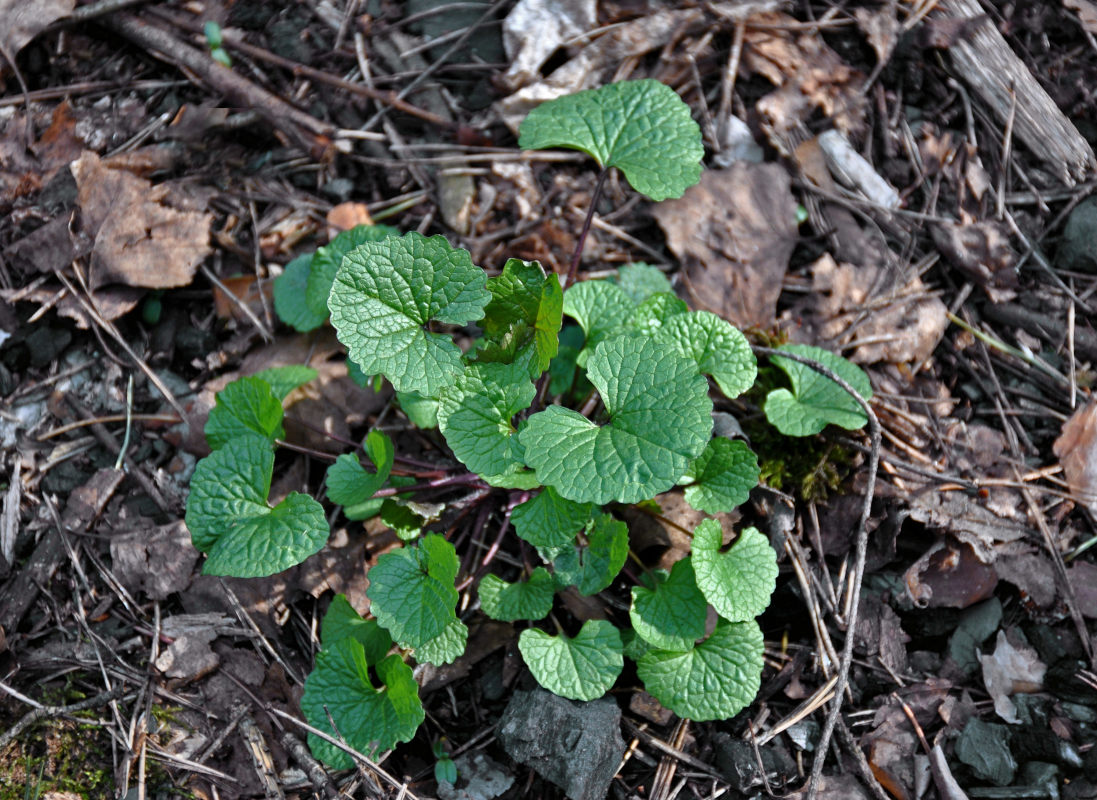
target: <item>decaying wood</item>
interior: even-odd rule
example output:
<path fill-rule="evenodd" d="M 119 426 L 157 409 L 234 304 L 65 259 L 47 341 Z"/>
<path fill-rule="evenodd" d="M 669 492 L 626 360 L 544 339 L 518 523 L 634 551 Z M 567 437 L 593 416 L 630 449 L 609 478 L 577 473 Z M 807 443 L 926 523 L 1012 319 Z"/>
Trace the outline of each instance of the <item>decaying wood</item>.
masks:
<path fill-rule="evenodd" d="M 948 53 L 959 75 L 992 110 L 996 118 L 1004 123 L 1014 114 L 1013 133 L 1068 186 L 1082 180 L 1097 167 L 1097 159 L 1089 144 L 1032 75 L 989 19 L 974 27 L 970 36 L 958 40 L 949 48 Z M 941 0 L 933 15 L 939 18 L 975 18 L 984 15 L 978 0 Z"/>

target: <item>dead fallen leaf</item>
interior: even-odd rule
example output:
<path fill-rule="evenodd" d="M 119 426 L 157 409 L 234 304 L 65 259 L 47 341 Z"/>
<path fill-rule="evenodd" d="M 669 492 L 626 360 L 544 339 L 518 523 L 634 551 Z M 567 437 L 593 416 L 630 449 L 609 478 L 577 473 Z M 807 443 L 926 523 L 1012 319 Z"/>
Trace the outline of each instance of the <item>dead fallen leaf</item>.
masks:
<path fill-rule="evenodd" d="M 905 645 L 911 638 L 902 630 L 899 615 L 875 593 L 862 594 L 855 637 L 855 646 L 858 653 L 868 656 L 872 660 L 878 658 L 883 665 L 894 674 L 901 675 L 905 673 L 908 662 Z"/>
<path fill-rule="evenodd" d="M 888 61 L 898 41 L 902 29 L 896 14 L 896 2 L 890 2 L 875 10 L 863 7 L 856 8 L 853 13 L 860 29 L 864 32 L 869 43 L 877 55 L 877 63 L 882 64 Z"/>
<path fill-rule="evenodd" d="M 1068 579 L 1074 591 L 1078 606 L 1083 616 L 1093 619 L 1097 617 L 1097 564 L 1083 561 L 1076 561 L 1067 568 Z"/>
<path fill-rule="evenodd" d="M 596 0 L 519 0 L 503 21 L 503 42 L 510 66 L 500 78 L 501 85 L 512 91 L 539 78 L 541 66 L 565 43 L 597 28 Z"/>
<path fill-rule="evenodd" d="M 20 50 L 49 25 L 58 20 L 71 14 L 75 6 L 75 0 L 0 0 L 0 19 L 5 20 L 0 32 L 0 50 L 9 63 Z M 9 68 L 8 64 L 3 64 L 5 71 Z"/>
<path fill-rule="evenodd" d="M 666 235 L 669 246 L 682 263 L 685 286 L 695 307 L 716 313 L 740 328 L 772 326 L 777 302 L 790 256 L 796 242 L 796 201 L 790 190 L 790 176 L 781 165 L 736 163 L 728 169 L 704 171 L 699 182 L 678 199 L 657 204 L 651 211 Z"/>
<path fill-rule="evenodd" d="M 1088 507 L 1093 513 L 1097 513 L 1097 397 L 1075 412 L 1064 424 L 1060 435 L 1053 444 L 1053 451 L 1059 459 L 1072 494 L 1076 501 Z"/>
<path fill-rule="evenodd" d="M 1043 689 L 1043 680 L 1047 667 L 1039 658 L 1035 650 L 1025 645 L 1016 645 L 1008 638 L 1005 630 L 999 630 L 993 654 L 980 656 L 985 686 L 993 701 L 996 713 L 1008 723 L 1020 723 L 1016 708 L 1009 696 L 1016 693 L 1034 693 Z"/>
<path fill-rule="evenodd" d="M 904 581 L 910 596 L 916 605 L 922 608 L 950 607 L 963 609 L 991 596 L 998 582 L 997 575 L 993 567 L 978 558 L 970 544 L 949 539 L 934 545 L 905 571 Z"/>
<path fill-rule="evenodd" d="M 113 573 L 131 593 L 145 592 L 152 600 L 163 600 L 173 593 L 185 590 L 190 583 L 199 554 L 192 544 L 189 533 L 182 520 L 167 525 L 111 536 L 110 547 Z"/>
<path fill-rule="evenodd" d="M 82 229 L 94 240 L 89 281 L 93 289 L 113 282 L 148 288 L 168 288 L 188 285 L 200 263 L 209 253 L 209 231 L 212 215 L 194 208 L 183 193 L 166 184 L 155 185 L 128 172 L 105 167 L 97 155 L 88 151 L 70 166 L 77 184 Z"/>
<path fill-rule="evenodd" d="M 160 654 L 155 663 L 156 669 L 168 677 L 184 682 L 191 682 L 207 675 L 219 666 L 221 659 L 210 649 L 210 644 L 217 635 L 213 630 L 189 633 L 178 637 Z"/>
<path fill-rule="evenodd" d="M 864 75 L 845 63 L 837 53 L 826 45 L 822 37 L 809 32 L 798 32 L 797 21 L 784 13 L 758 14 L 753 20 L 761 24 L 757 27 L 748 27 L 744 36 L 743 65 L 770 80 L 778 89 L 758 101 L 756 108 L 774 130 L 784 133 L 802 122 L 817 108 L 828 116 L 843 133 L 856 138 L 864 128 L 865 96 L 860 90 Z"/>
<path fill-rule="evenodd" d="M 805 332 L 812 333 L 817 344 L 830 347 L 840 346 L 854 362 L 870 364 L 884 361 L 890 363 L 922 363 L 933 353 L 948 326 L 947 309 L 943 302 L 930 294 L 917 276 L 901 287 L 887 288 L 892 282 L 886 267 L 871 264 L 860 266 L 837 262 L 827 253 L 811 266 L 813 290 L 796 316 L 803 321 Z"/>
<path fill-rule="evenodd" d="M 947 532 L 971 546 L 975 555 L 984 563 L 991 564 L 1000 553 L 1027 552 L 1022 540 L 1031 535 L 1037 537 L 1024 524 L 994 514 L 967 495 L 957 491 L 942 492 L 936 491 L 927 491 L 914 494 L 910 497 L 911 518 L 932 528 Z"/>
<path fill-rule="evenodd" d="M 372 226 L 374 223 L 366 205 L 359 202 L 344 202 L 333 207 L 326 215 L 329 239 L 341 232 L 355 227 L 359 225 Z"/>
<path fill-rule="evenodd" d="M 1018 280 L 1014 267 L 1018 257 L 1010 244 L 1008 229 L 1001 223 L 983 221 L 966 224 L 941 223 L 931 226 L 930 231 L 934 242 L 942 254 L 969 279 L 975 282 L 983 288 L 993 303 L 1003 302 L 1015 299 Z"/>
<path fill-rule="evenodd" d="M 28 293 L 18 289 L 10 289 L 0 290 L 0 298 L 10 301 L 13 296 L 22 301 L 37 303 L 41 307 L 50 307 L 60 315 L 74 320 L 78 328 L 86 330 L 97 324 L 84 307 L 65 288 L 55 284 L 50 284 L 38 288 Z M 132 311 L 145 294 L 144 290 L 123 286 L 108 286 L 93 293 L 95 307 L 100 316 L 107 321 L 112 321 Z"/>
<path fill-rule="evenodd" d="M 703 26 L 706 18 L 700 9 L 662 9 L 624 24 L 609 27 L 607 31 L 584 47 L 572 58 L 554 71 L 545 79 L 528 85 L 500 101 L 498 107 L 504 122 L 514 133 L 532 108 L 545 101 L 603 84 L 606 73 L 616 69 L 625 61 L 660 48 L 673 38 L 682 36 Z"/>
<path fill-rule="evenodd" d="M 1063 5 L 1076 13 L 1084 29 L 1092 34 L 1097 34 L 1097 3 L 1092 2 L 1092 0 L 1063 0 Z"/>
<path fill-rule="evenodd" d="M 1002 556 L 996 560 L 994 567 L 1000 579 L 1012 584 L 1020 590 L 1022 598 L 1030 608 L 1034 605 L 1037 609 L 1048 610 L 1055 601 L 1057 595 L 1056 586 L 1056 575 L 1050 559 L 1042 550 L 1023 554 Z M 1085 608 L 1079 598 L 1079 607 Z"/>

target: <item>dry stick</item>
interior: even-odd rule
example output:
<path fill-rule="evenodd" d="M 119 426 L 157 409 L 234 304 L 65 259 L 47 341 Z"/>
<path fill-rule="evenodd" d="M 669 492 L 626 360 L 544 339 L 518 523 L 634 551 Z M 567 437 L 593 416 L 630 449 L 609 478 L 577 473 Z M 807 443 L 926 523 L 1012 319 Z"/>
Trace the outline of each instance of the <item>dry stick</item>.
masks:
<path fill-rule="evenodd" d="M 194 76 L 216 92 L 222 94 L 232 102 L 256 111 L 274 127 L 282 131 L 307 152 L 320 158 L 329 152 L 336 131 L 334 127 L 307 114 L 276 95 L 258 86 L 215 61 L 206 53 L 178 40 L 168 32 L 152 25 L 139 17 L 127 14 L 117 14 L 106 19 L 101 23 L 144 49 L 154 56 L 182 69 L 189 77 Z"/>
<path fill-rule="evenodd" d="M 508 0 L 497 0 L 440 56 L 435 60 L 394 97 L 401 101 L 444 65 L 453 54 L 457 52 L 491 15 L 507 4 Z M 368 131 L 378 123 L 387 113 L 387 109 L 381 109 L 360 128 L 364 131 Z M 454 127 L 454 123 L 448 123 L 448 127 Z"/>
<path fill-rule="evenodd" d="M 125 690 L 121 685 L 97 695 L 89 699 L 65 706 L 41 706 L 33 709 L 22 717 L 14 726 L 0 736 L 0 751 L 28 727 L 41 720 L 68 715 L 104 705 L 122 696 Z"/>
<path fill-rule="evenodd" d="M 763 347 L 752 347 L 756 355 L 785 358 L 803 364 L 836 383 L 856 401 L 867 417 L 870 437 L 870 447 L 868 472 L 863 503 L 856 533 L 855 554 L 855 565 L 850 587 L 852 600 L 846 623 L 847 633 L 843 648 L 833 704 L 828 715 L 816 750 L 807 792 L 807 800 L 814 800 L 831 738 L 839 719 L 843 694 L 846 690 L 849 672 L 852 661 L 859 602 L 867 550 L 867 522 L 870 514 L 879 464 L 881 447 L 881 431 L 878 419 L 864 398 L 847 382 L 831 370 L 819 362 L 787 352 Z"/>
<path fill-rule="evenodd" d="M 223 43 L 229 47 L 245 55 L 287 70 L 296 75 L 359 95 L 384 104 L 436 126 L 449 129 L 456 126 L 452 121 L 407 102 L 394 92 L 378 90 L 366 85 L 352 82 L 270 52 L 242 41 L 232 34 L 222 31 Z M 195 33 L 204 34 L 203 26 L 156 8 L 151 11 L 164 20 Z"/>

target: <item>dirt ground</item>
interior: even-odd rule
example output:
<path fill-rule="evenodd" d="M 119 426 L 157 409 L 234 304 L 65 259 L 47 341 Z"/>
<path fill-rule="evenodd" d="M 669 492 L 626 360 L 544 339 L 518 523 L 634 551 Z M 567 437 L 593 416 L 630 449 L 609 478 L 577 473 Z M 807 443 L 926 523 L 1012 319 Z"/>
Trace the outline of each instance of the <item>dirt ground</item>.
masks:
<path fill-rule="evenodd" d="M 679 720 L 643 691 L 633 668 L 620 675 L 607 705 L 624 748 L 607 791 L 614 798 L 804 797 L 848 636 L 855 645 L 835 736 L 821 763 L 817 798 L 1097 798 L 1097 562 L 1097 403 L 1092 399 L 1097 351 L 1097 2 L 964 0 L 661 2 L 657 0 L 447 0 L 143 1 L 0 0 L 0 798 L 565 797 L 544 770 L 514 759 L 497 734 L 505 710 L 532 687 L 516 645 L 519 627 L 486 619 L 469 588 L 458 607 L 471 630 L 467 653 L 447 667 L 416 671 L 427 716 L 415 739 L 357 771 L 328 772 L 309 755 L 298 702 L 319 646 L 319 621 L 336 593 L 363 610 L 368 568 L 397 541 L 381 521 L 351 522 L 329 507 L 330 543 L 302 565 L 267 579 L 220 579 L 205 575 L 183 520 L 191 473 L 208 450 L 201 431 L 216 393 L 233 379 L 273 366 L 309 363 L 320 377 L 290 398 L 270 498 L 301 490 L 320 497 L 326 464 L 377 425 L 399 436 L 425 470 L 449 457 L 440 436 L 413 430 L 388 393 L 355 384 L 330 326 L 302 335 L 278 319 L 271 284 L 290 261 L 361 221 L 446 237 L 494 275 L 511 256 L 566 273 L 597 177 L 596 165 L 576 152 L 518 150 L 517 123 L 541 100 L 619 80 L 652 77 L 676 89 L 702 128 L 705 176 L 681 199 L 651 204 L 614 173 L 597 209 L 581 268 L 589 278 L 637 261 L 664 269 L 681 299 L 727 318 L 760 347 L 799 341 L 842 353 L 868 372 L 882 435 L 860 591 L 855 580 L 860 504 L 870 486 L 868 436 L 832 427 L 792 448 L 761 425 L 760 394 L 725 403 L 761 457 L 763 483 L 730 520 L 765 531 L 779 556 L 777 592 L 762 619 L 767 658 L 758 699 L 731 721 Z M 657 561 L 692 512 L 670 492 L 657 522 L 629 520 L 634 551 Z M 444 517 L 435 527 L 459 542 L 462 581 L 500 528 Z M 628 612 L 628 585 L 620 578 L 605 599 L 563 603 L 574 620 Z M 440 751 L 458 763 L 457 788 L 436 781 Z M 514 536 L 500 540 L 500 562 L 520 552 Z"/>

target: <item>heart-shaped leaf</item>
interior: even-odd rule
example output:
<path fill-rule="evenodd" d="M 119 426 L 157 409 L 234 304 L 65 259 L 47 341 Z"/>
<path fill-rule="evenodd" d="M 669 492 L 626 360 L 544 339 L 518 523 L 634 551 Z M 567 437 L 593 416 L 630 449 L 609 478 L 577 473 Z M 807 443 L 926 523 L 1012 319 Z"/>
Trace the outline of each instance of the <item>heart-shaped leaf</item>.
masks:
<path fill-rule="evenodd" d="M 529 407 L 537 392 L 524 364 L 483 363 L 470 365 L 440 394 L 437 417 L 439 428 L 453 452 L 470 470 L 481 475 L 498 476 L 513 473 L 524 467 L 521 447 L 511 422 L 515 414 Z"/>
<path fill-rule="evenodd" d="M 427 534 L 415 545 L 401 548 L 382 555 L 369 572 L 370 585 L 366 593 L 371 602 L 370 610 L 397 642 L 406 647 L 417 648 L 442 634 L 456 618 L 455 609 L 458 597 L 454 582 L 459 566 L 454 546 L 437 534 Z"/>
<path fill-rule="evenodd" d="M 702 455 L 691 464 L 681 482 L 690 481 L 685 490 L 685 499 L 693 508 L 711 514 L 730 511 L 747 500 L 752 489 L 757 486 L 760 472 L 756 455 L 745 442 L 721 437 L 710 441 Z"/>
<path fill-rule="evenodd" d="M 355 611 L 343 594 L 334 597 L 321 623 L 321 647 L 328 648 L 343 638 L 352 638 L 362 643 L 367 662 L 371 664 L 379 663 L 385 656 L 393 644 L 390 636 L 375 619 L 365 620 Z"/>
<path fill-rule="evenodd" d="M 308 495 L 292 493 L 272 509 L 267 502 L 273 470 L 274 454 L 266 440 L 252 433 L 233 439 L 199 463 L 192 478 L 186 513 L 186 523 L 196 548 L 209 556 L 202 570 L 206 574 L 239 577 L 259 577 L 272 575 L 299 564 L 322 547 L 328 538 L 329 530 L 322 506 Z"/>
<path fill-rule="evenodd" d="M 309 253 L 293 259 L 286 266 L 282 274 L 275 278 L 273 285 L 274 307 L 279 319 L 302 333 L 323 326 L 329 315 L 325 304 L 321 312 L 313 312 L 306 300 L 306 296 L 313 254 Z"/>
<path fill-rule="evenodd" d="M 623 567 L 628 555 L 628 530 L 627 525 L 608 514 L 601 514 L 594 519 L 585 531 L 586 544 L 564 547 L 553 563 L 554 575 L 558 586 L 575 585 L 582 595 L 590 596 L 608 587 Z"/>
<path fill-rule="evenodd" d="M 704 635 L 708 603 L 697 586 L 691 559 L 687 556 L 674 564 L 669 574 L 656 572 L 656 585 L 653 590 L 638 586 L 631 588 L 632 600 L 629 617 L 637 634 L 654 647 L 669 650 L 689 650 L 697 639 Z"/>
<path fill-rule="evenodd" d="M 326 473 L 327 497 L 333 502 L 343 506 L 346 517 L 351 520 L 365 519 L 376 514 L 381 504 L 373 500 L 373 496 L 387 481 L 394 462 L 394 446 L 388 436 L 380 431 L 371 431 L 366 438 L 365 451 L 373 462 L 377 471 L 371 474 L 362 467 L 357 457 L 351 454 L 341 454 Z"/>
<path fill-rule="evenodd" d="M 653 294 L 664 292 L 672 292 L 671 285 L 665 274 L 658 268 L 643 262 L 637 262 L 620 266 L 616 279 L 607 279 L 620 286 L 631 299 L 637 304 L 641 303 Z"/>
<path fill-rule="evenodd" d="M 610 689 L 623 668 L 623 645 L 619 631 L 610 622 L 603 620 L 588 620 L 573 639 L 565 635 L 553 636 L 536 629 L 527 629 L 520 634 L 518 646 L 523 659 L 541 686 L 558 695 L 571 699 L 587 701 L 599 698 Z"/>
<path fill-rule="evenodd" d="M 257 373 L 253 376 L 268 383 L 272 392 L 280 401 L 284 401 L 293 390 L 315 379 L 319 373 L 313 368 L 302 365 L 285 365 L 287 366 L 272 367 Z"/>
<path fill-rule="evenodd" d="M 699 371 L 712 376 L 723 394 L 731 400 L 752 387 L 757 376 L 757 361 L 744 335 L 725 320 L 707 311 L 698 311 L 687 314 L 678 315 L 668 320 L 658 333 L 660 338 L 674 343 L 682 353 L 694 359 Z"/>
<path fill-rule="evenodd" d="M 672 88 L 656 81 L 648 79 L 622 82 L 557 98 L 534 109 L 520 125 L 519 146 L 524 149 L 566 148 L 580 150 L 592 156 L 603 167 L 618 167 L 634 189 L 656 201 L 679 197 L 699 180 L 704 152 L 699 127 L 693 120 L 689 108 Z"/>
<path fill-rule="evenodd" d="M 311 726 L 336 737 L 329 718 L 329 713 L 339 733 L 348 745 L 367 756 L 394 747 L 396 743 L 410 741 L 425 717 L 412 671 L 397 655 L 391 655 L 376 664 L 375 669 L 381 688 L 374 685 L 363 646 L 356 638 L 344 638 L 317 653 L 314 669 L 306 680 L 300 707 Z M 345 752 L 313 734 L 309 734 L 309 746 L 314 754 L 334 769 L 350 769 L 355 762 Z"/>
<path fill-rule="evenodd" d="M 723 537 L 720 523 L 713 519 L 706 519 L 700 523 L 694 531 L 691 556 L 698 586 L 708 601 L 724 619 L 735 622 L 751 620 L 761 614 L 768 606 L 775 587 L 778 570 L 775 553 L 767 538 L 755 528 L 746 528 L 739 536 L 727 553 L 722 553 Z"/>
<path fill-rule="evenodd" d="M 538 262 L 527 262 L 517 259 L 508 259 L 501 275 L 487 280 L 487 288 L 493 297 L 485 308 L 484 317 L 480 324 L 485 336 L 476 355 L 478 362 L 525 363 L 531 378 L 536 378 L 546 369 L 558 350 L 558 337 L 562 320 L 563 294 L 556 275 L 546 273 Z"/>
<path fill-rule="evenodd" d="M 597 280 L 575 283 L 564 293 L 563 312 L 577 321 L 585 334 L 585 343 L 577 358 L 578 366 L 585 366 L 591 354 L 599 343 L 613 334 L 619 332 L 631 314 L 635 311 L 636 305 L 621 287 L 606 281 Z"/>
<path fill-rule="evenodd" d="M 791 391 L 787 389 L 777 389 L 770 392 L 765 401 L 764 410 L 768 420 L 782 433 L 789 436 L 809 436 L 821 432 L 827 424 L 834 424 L 847 429 L 857 429 L 867 424 L 867 418 L 861 407 L 852 396 L 836 383 L 805 364 L 774 356 L 771 361 L 788 375 L 793 387 Z M 860 368 L 843 358 L 820 348 L 803 345 L 784 345 L 781 350 L 817 361 L 828 368 L 845 381 L 866 400 L 871 399 L 872 391 L 868 377 Z"/>
<path fill-rule="evenodd" d="M 698 372 L 694 363 L 671 346 L 647 337 L 620 335 L 599 344 L 588 362 L 588 377 L 599 391 L 609 417 L 602 427 L 573 411 L 556 405 L 531 416 L 518 438 L 525 448 L 525 460 L 543 484 L 551 486 L 563 497 L 579 502 L 639 502 L 671 488 L 705 447 L 713 428 L 707 382 Z"/>
<path fill-rule="evenodd" d="M 465 652 L 468 634 L 468 628 L 461 620 L 456 618 L 451 620 L 443 632 L 438 636 L 422 644 L 414 649 L 415 658 L 420 663 L 428 663 L 436 666 L 440 666 L 452 663 Z"/>
<path fill-rule="evenodd" d="M 399 392 L 413 391 L 435 398 L 439 390 L 454 381 L 461 369 L 461 352 L 450 336 L 429 332 L 424 327 L 432 321 L 461 325 L 480 318 L 492 295 L 485 289 L 486 276 L 465 250 L 453 248 L 440 234 L 429 238 L 413 232 L 400 237 L 361 244 L 344 256 L 328 301 L 333 324 L 351 359 L 367 374 L 383 374 Z"/>
<path fill-rule="evenodd" d="M 543 618 L 551 611 L 554 593 L 554 582 L 549 572 L 542 567 L 536 567 L 527 580 L 514 583 L 509 583 L 491 574 L 485 576 L 479 583 L 478 591 L 483 611 L 493 619 L 510 622 L 520 620 L 538 620 Z"/>
<path fill-rule="evenodd" d="M 699 721 L 727 719 L 734 716 L 752 702 L 759 689 L 763 663 L 764 641 L 757 622 L 731 622 L 720 620 L 713 632 L 706 640 L 686 652 L 654 649 L 645 653 L 637 660 L 637 672 L 645 687 L 660 703 L 681 717 Z"/>
<path fill-rule="evenodd" d="M 387 238 L 399 236 L 399 230 L 385 225 L 358 225 L 335 236 L 327 246 L 319 248 L 311 258 L 304 299 L 312 318 L 321 317 L 321 323 L 328 317 L 328 300 L 335 277 L 345 256 L 361 244 L 383 240 Z"/>
<path fill-rule="evenodd" d="M 591 503 L 579 503 L 563 498 L 550 486 L 537 495 L 516 507 L 512 512 L 511 521 L 518 536 L 530 544 L 554 557 L 557 552 L 571 543 L 591 518 L 595 506 Z"/>
<path fill-rule="evenodd" d="M 282 425 L 283 410 L 280 398 L 276 396 L 267 382 L 257 377 L 246 377 L 235 380 L 216 394 L 216 405 L 211 410 L 204 430 L 207 442 L 211 450 L 216 450 L 237 438 L 257 435 L 271 443 L 285 434 Z"/>

